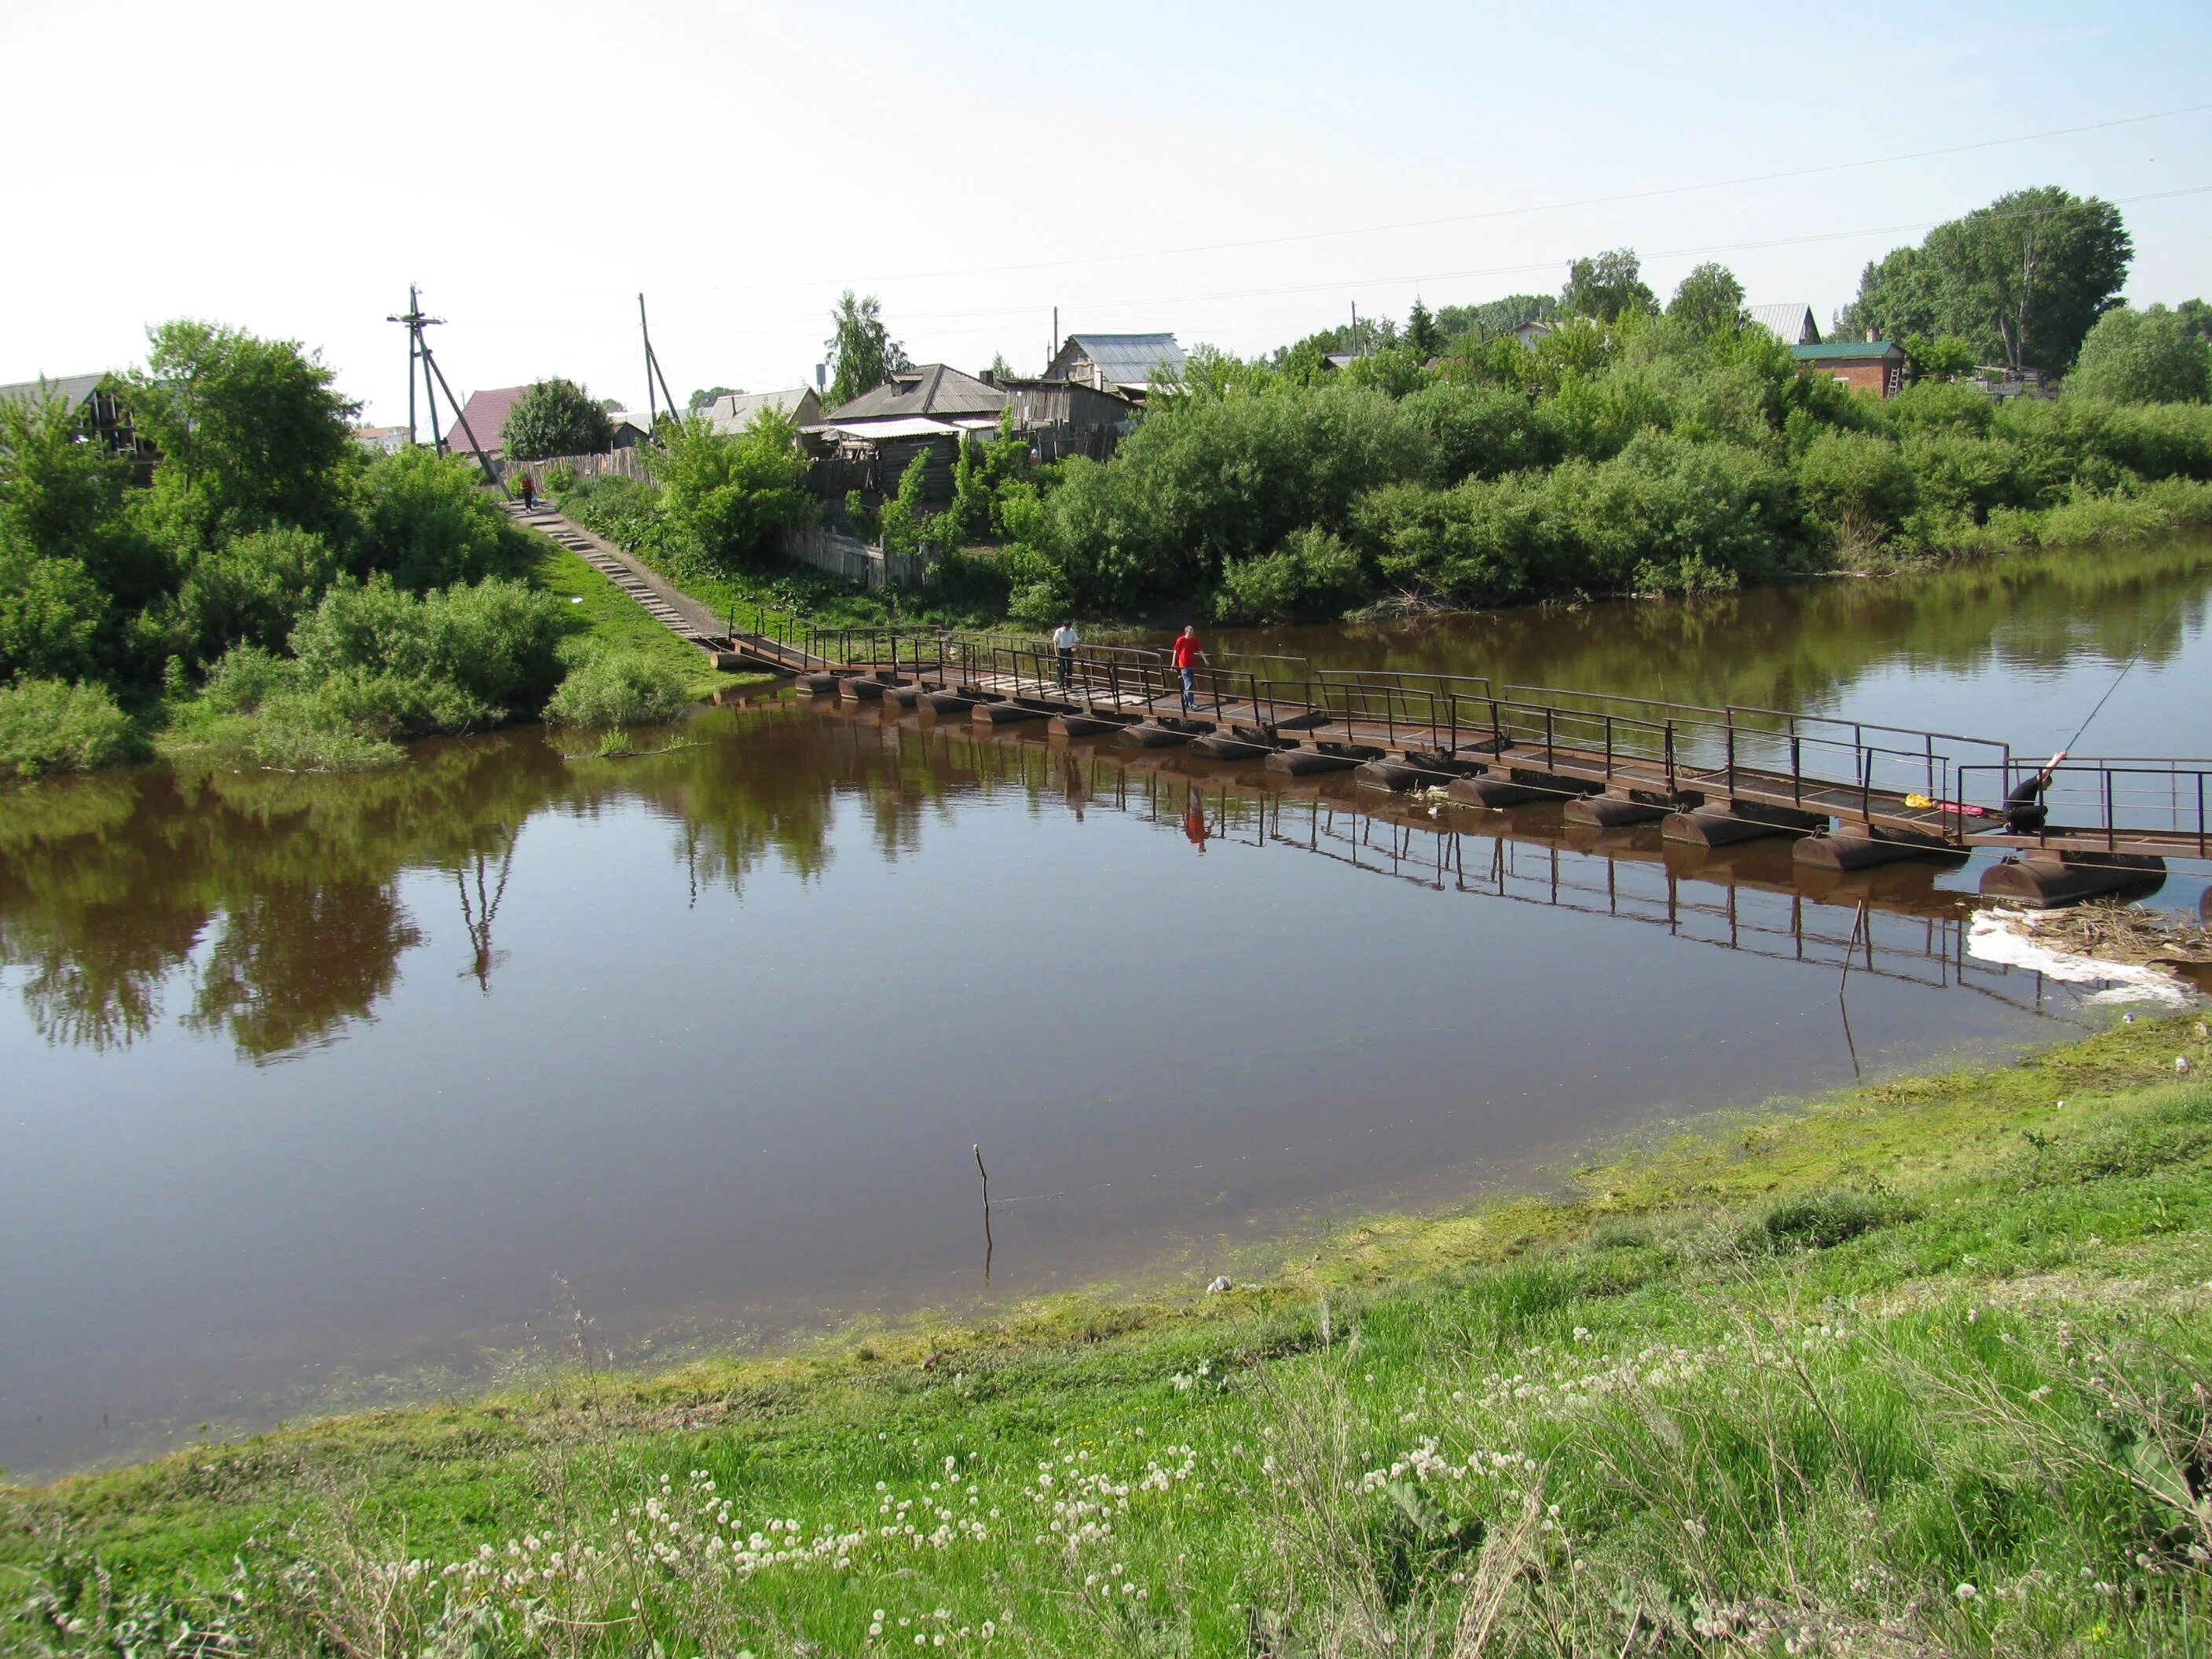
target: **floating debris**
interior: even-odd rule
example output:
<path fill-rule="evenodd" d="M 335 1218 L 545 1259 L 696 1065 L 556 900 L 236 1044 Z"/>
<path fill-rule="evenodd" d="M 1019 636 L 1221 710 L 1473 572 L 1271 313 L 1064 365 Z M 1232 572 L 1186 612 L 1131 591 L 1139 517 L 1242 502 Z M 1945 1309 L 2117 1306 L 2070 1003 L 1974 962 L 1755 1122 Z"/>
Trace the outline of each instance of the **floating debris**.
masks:
<path fill-rule="evenodd" d="M 2197 958 L 2162 953 L 2172 935 L 2162 919 L 2146 915 L 2139 926 L 2109 920 L 2122 906 L 2084 906 L 2075 911 L 2023 911 L 1994 907 L 1976 912 L 1972 921 L 1966 950 L 1977 959 L 2034 970 L 2060 981 L 2101 986 L 2086 999 L 2090 1004 L 2148 1003 L 2179 1009 L 2197 1001 L 2197 992 L 2166 964 Z M 2079 911 L 2093 909 L 2104 913 L 2104 919 L 2085 923 Z M 2203 933 L 2184 923 L 2172 932 Z"/>

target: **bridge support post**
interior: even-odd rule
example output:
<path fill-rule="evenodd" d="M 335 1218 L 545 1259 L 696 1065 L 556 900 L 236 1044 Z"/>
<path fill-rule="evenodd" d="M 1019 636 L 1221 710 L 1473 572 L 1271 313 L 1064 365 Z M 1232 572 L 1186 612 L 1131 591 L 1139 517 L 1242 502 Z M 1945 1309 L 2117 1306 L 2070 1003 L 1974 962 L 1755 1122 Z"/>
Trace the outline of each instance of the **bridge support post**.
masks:
<path fill-rule="evenodd" d="M 1809 834 L 1826 827 L 1826 816 L 1745 803 L 1711 801 L 1690 810 L 1668 815 L 1662 831 L 1667 840 L 1717 848 L 1764 836 Z"/>

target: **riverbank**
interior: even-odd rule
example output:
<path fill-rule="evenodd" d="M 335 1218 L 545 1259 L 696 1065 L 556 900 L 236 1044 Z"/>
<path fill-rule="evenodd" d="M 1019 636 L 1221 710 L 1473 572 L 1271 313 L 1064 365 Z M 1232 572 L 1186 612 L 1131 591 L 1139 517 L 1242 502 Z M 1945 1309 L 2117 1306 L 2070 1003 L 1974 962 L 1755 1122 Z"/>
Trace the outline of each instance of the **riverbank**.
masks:
<path fill-rule="evenodd" d="M 1425 1220 L 1376 1220 L 1226 1292 L 1139 1304 L 1066 1297 L 976 1328 L 919 1327 L 772 1360 L 695 1366 L 652 1381 L 573 1370 L 477 1402 L 343 1419 L 7 1495 L 0 1543 L 27 1651 L 89 1651 L 125 1618 L 229 1631 L 246 1651 L 391 1650 L 771 1653 L 946 1646 L 960 1650 L 1273 1653 L 1561 1650 L 1861 1652 L 2201 1651 L 2209 1613 L 2199 1355 L 2212 1335 L 2212 1055 L 2196 1016 L 2127 1025 L 2011 1067 L 1895 1082 L 1783 1110 L 1703 1123 L 1673 1143 L 1577 1170 L 1562 1188 Z"/>

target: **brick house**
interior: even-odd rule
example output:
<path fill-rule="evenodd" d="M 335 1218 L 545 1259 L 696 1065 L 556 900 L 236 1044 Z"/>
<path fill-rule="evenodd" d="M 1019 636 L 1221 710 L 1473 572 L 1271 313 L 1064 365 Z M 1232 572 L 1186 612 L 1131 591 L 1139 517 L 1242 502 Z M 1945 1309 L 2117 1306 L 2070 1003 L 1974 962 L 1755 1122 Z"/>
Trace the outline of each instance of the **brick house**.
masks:
<path fill-rule="evenodd" d="M 1853 391 L 1869 392 L 1885 399 L 1894 396 L 1904 388 L 1908 357 L 1901 346 L 1893 341 L 1872 339 L 1863 342 L 1843 341 L 1796 344 L 1791 353 L 1801 372 L 1823 374 Z"/>

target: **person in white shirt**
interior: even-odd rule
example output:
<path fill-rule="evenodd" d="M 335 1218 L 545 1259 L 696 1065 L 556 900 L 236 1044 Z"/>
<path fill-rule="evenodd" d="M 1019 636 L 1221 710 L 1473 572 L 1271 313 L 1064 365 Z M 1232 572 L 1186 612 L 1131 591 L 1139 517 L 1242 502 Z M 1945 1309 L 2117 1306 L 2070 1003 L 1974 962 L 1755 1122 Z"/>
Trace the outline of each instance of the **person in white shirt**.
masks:
<path fill-rule="evenodd" d="M 1072 621 L 1066 621 L 1053 635 L 1053 643 L 1056 650 L 1059 685 L 1064 691 L 1072 686 L 1075 650 L 1080 642 L 1079 636 Z"/>

